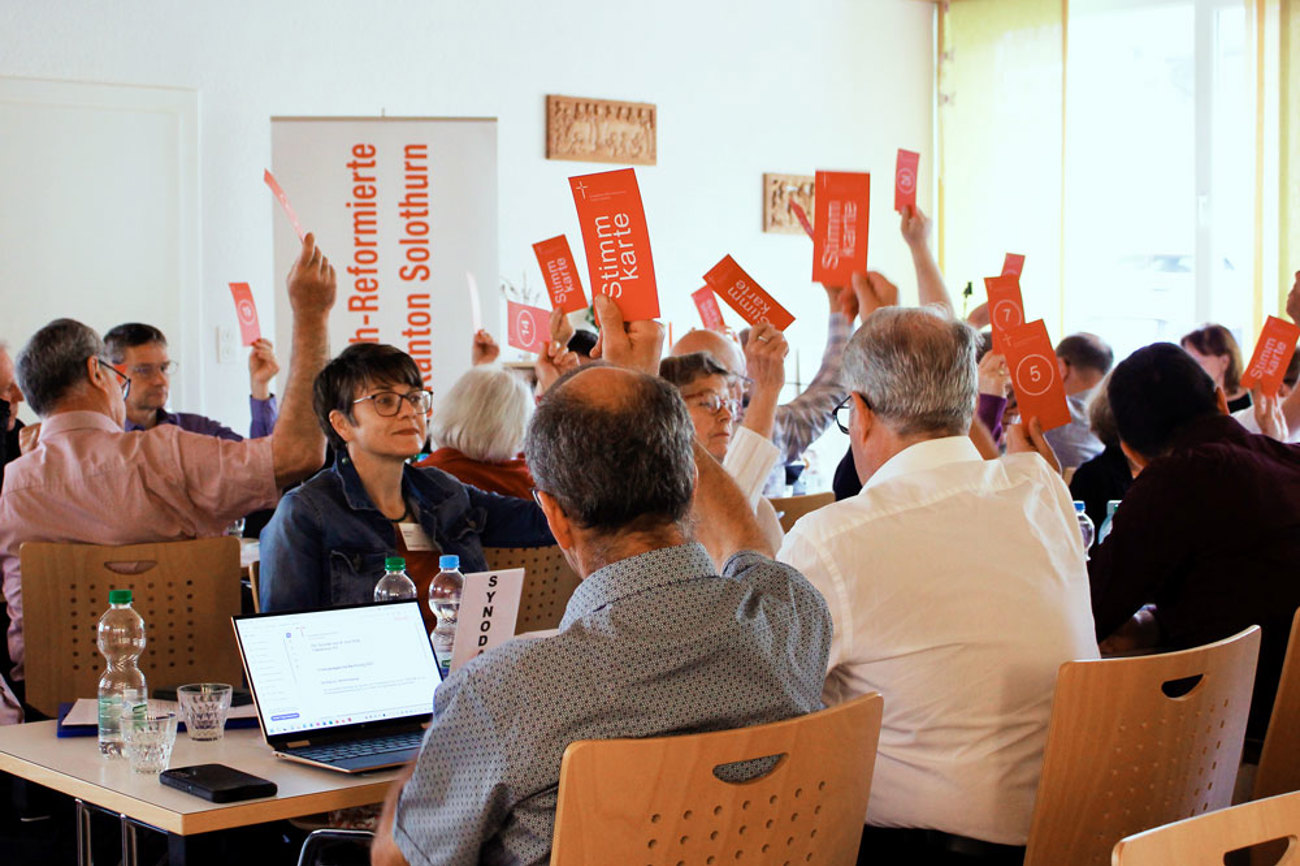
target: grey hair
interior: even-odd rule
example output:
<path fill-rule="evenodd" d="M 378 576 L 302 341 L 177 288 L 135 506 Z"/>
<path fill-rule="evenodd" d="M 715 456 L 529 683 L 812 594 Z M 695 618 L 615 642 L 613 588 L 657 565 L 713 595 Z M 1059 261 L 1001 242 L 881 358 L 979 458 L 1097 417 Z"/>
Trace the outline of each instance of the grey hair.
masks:
<path fill-rule="evenodd" d="M 443 401 L 439 401 L 431 422 L 431 436 L 439 446 L 455 448 L 474 460 L 497 463 L 513 459 L 522 448 L 528 425 L 533 413 L 533 396 L 521 377 L 495 364 L 472 367 L 456 381 Z"/>
<path fill-rule="evenodd" d="M 105 351 L 103 342 L 93 329 L 75 320 L 62 318 L 51 322 L 35 333 L 16 358 L 16 372 L 20 388 L 32 409 L 40 416 L 46 417 L 72 388 L 87 380 L 86 360 L 91 357 L 101 358 Z"/>
<path fill-rule="evenodd" d="M 599 403 L 570 386 L 570 380 L 595 368 L 590 364 L 561 378 L 539 403 L 526 437 L 525 456 L 538 488 L 554 497 L 567 516 L 580 526 L 608 536 L 617 532 L 649 532 L 676 525 L 684 531 L 695 486 L 694 425 L 676 387 L 659 378 L 639 373 L 629 386 Z"/>
<path fill-rule="evenodd" d="M 978 335 L 968 324 L 949 318 L 945 312 L 932 308 L 892 308 L 877 310 L 855 334 L 844 351 L 843 372 L 846 388 L 864 396 L 872 412 L 898 434 L 964 435 L 969 429 L 978 393 L 977 363 Z"/>

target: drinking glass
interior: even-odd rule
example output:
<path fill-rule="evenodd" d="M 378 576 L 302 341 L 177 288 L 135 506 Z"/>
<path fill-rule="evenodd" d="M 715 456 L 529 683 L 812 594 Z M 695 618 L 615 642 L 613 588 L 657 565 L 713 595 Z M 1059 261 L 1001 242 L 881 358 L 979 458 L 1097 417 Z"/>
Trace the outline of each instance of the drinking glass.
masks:
<path fill-rule="evenodd" d="M 177 729 L 177 714 L 171 711 L 159 710 L 150 707 L 145 713 L 133 715 L 124 715 L 121 727 L 126 755 L 133 772 L 145 774 L 158 774 L 167 767 L 175 740 Z"/>
<path fill-rule="evenodd" d="M 225 723 L 232 699 L 232 686 L 224 683 L 198 683 L 179 686 L 177 691 L 181 715 L 187 727 L 187 732 L 191 740 L 202 741 L 220 740 L 223 736 Z"/>

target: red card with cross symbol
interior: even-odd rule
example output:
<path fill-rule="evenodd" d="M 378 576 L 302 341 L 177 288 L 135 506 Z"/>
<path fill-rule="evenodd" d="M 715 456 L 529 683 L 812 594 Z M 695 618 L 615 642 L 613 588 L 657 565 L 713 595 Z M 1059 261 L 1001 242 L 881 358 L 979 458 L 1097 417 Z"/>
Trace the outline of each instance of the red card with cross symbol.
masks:
<path fill-rule="evenodd" d="M 549 339 L 549 311 L 509 301 L 507 305 L 508 325 L 508 344 L 523 351 L 541 354 L 544 350 Z"/>
<path fill-rule="evenodd" d="M 993 351 L 1006 355 L 1005 336 L 1007 331 L 1025 323 L 1024 308 L 1018 277 L 1014 275 L 985 278 L 993 343 Z"/>
<path fill-rule="evenodd" d="M 721 332 L 725 329 L 725 322 L 713 290 L 706 285 L 691 295 L 706 329 Z"/>
<path fill-rule="evenodd" d="M 261 338 L 260 327 L 257 312 L 249 284 L 231 282 L 229 286 L 234 302 L 241 333 L 241 343 L 246 346 L 251 345 Z"/>
<path fill-rule="evenodd" d="M 1006 359 L 1021 417 L 1026 422 L 1036 417 L 1045 431 L 1070 423 L 1071 417 L 1055 353 L 1044 322 L 1036 320 L 1007 330 L 1004 335 Z"/>
<path fill-rule="evenodd" d="M 850 285 L 852 272 L 866 272 L 870 190 L 870 175 L 865 173 L 817 171 L 815 177 L 814 251 L 812 280 L 827 286 L 845 287 Z"/>
<path fill-rule="evenodd" d="M 659 316 L 659 304 L 646 220 L 634 169 L 619 170 L 573 177 L 569 180 L 583 237 L 593 294 L 605 294 L 616 302 L 626 321 L 654 319 Z"/>
<path fill-rule="evenodd" d="M 1251 388 L 1257 381 L 1266 395 L 1277 394 L 1282 384 L 1284 374 L 1300 338 L 1300 327 L 1277 317 L 1269 316 L 1256 343 L 1253 355 L 1241 379 L 1241 385 L 1245 388 Z"/>
<path fill-rule="evenodd" d="M 904 213 L 906 208 L 910 207 L 914 210 L 916 206 L 917 180 L 919 165 L 920 153 L 899 149 L 897 154 L 896 165 L 895 209 L 898 213 Z"/>
<path fill-rule="evenodd" d="M 554 308 L 562 309 L 566 314 L 586 309 L 587 303 L 567 238 L 563 235 L 532 244 Z"/>
<path fill-rule="evenodd" d="M 762 321 L 768 321 L 780 330 L 785 331 L 795 318 L 766 292 L 728 255 L 703 276 L 705 281 L 714 292 L 734 310 L 752 325 Z"/>

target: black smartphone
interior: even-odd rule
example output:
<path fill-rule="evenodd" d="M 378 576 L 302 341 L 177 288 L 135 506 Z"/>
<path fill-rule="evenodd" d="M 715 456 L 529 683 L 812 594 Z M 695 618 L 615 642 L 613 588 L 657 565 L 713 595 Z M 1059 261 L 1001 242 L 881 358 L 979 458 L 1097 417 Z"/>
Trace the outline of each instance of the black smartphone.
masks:
<path fill-rule="evenodd" d="M 278 789 L 276 783 L 221 764 L 210 763 L 170 769 L 161 773 L 160 780 L 163 784 L 216 803 L 224 803 L 276 795 Z"/>

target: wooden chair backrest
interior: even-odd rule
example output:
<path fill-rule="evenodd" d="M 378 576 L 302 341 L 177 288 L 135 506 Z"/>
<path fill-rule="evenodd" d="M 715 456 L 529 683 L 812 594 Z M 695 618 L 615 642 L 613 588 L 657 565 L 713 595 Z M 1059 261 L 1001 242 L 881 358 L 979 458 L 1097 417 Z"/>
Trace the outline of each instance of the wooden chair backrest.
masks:
<path fill-rule="evenodd" d="M 1229 805 L 1242 749 L 1260 641 L 1260 628 L 1253 626 L 1237 635 L 1202 647 L 1155 655 L 1068 662 L 1060 667 L 1024 866 L 1104 866 L 1118 840 L 1128 835 Z"/>
<path fill-rule="evenodd" d="M 865 817 L 884 701 L 874 692 L 831 709 L 775 723 L 715 732 L 667 737 L 572 742 L 566 749 L 561 767 L 551 865 L 719 863 L 816 863 L 854 865 Z M 776 755 L 782 757 L 768 774 L 739 784 L 721 781 L 713 773 L 719 765 Z"/>
<path fill-rule="evenodd" d="M 1268 728 L 1262 749 L 1253 792 L 1254 799 L 1300 790 L 1300 609 L 1296 609 L 1282 670 Z"/>
<path fill-rule="evenodd" d="M 53 717 L 60 703 L 97 695 L 98 682 L 106 664 L 97 647 L 97 622 L 107 608 L 109 589 L 131 589 L 134 609 L 144 618 L 147 644 L 139 663 L 149 689 L 202 681 L 242 683 L 242 668 L 229 617 L 240 612 L 239 541 L 234 537 L 122 546 L 105 546 L 55 543 L 25 543 L 20 549 L 25 651 L 26 699 L 34 708 Z"/>
<path fill-rule="evenodd" d="M 1283 858 L 1274 862 L 1280 866 L 1297 866 L 1300 862 L 1300 842 L 1296 839 L 1300 829 L 1300 791 L 1255 801 L 1176 822 L 1125 838 L 1114 847 L 1112 866 L 1223 866 L 1225 853 L 1272 840 L 1288 840 Z"/>
<path fill-rule="evenodd" d="M 484 548 L 485 559 L 490 568 L 500 570 L 521 567 L 525 569 L 525 577 L 515 633 L 555 628 L 559 625 L 568 601 L 581 580 L 569 565 L 558 546 L 533 548 Z"/>
<path fill-rule="evenodd" d="M 833 491 L 820 493 L 788 497 L 781 497 L 769 499 L 778 516 L 782 529 L 785 533 L 790 531 L 799 518 L 817 509 L 834 502 L 835 498 Z"/>

